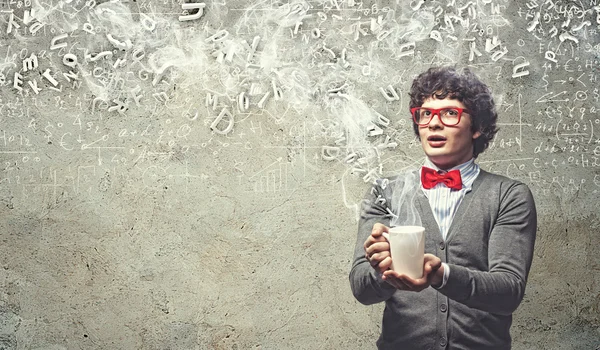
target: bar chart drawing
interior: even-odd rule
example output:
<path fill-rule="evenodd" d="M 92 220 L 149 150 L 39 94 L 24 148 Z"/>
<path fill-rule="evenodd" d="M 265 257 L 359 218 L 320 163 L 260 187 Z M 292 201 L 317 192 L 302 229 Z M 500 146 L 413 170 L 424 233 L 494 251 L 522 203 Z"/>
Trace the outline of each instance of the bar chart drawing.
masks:
<path fill-rule="evenodd" d="M 283 162 L 283 158 L 280 157 L 274 162 L 255 173 L 244 180 L 245 176 L 239 176 L 240 185 L 246 186 L 244 187 L 246 192 L 265 193 L 271 193 L 286 192 L 290 190 L 289 185 L 290 168 L 292 164 L 287 162 Z"/>

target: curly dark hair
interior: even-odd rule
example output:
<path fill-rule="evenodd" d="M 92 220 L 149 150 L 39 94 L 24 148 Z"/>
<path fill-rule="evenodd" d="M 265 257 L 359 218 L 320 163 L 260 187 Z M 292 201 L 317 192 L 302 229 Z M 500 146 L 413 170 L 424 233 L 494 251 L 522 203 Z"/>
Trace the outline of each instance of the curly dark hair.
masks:
<path fill-rule="evenodd" d="M 473 132 L 479 131 L 481 135 L 474 140 L 473 158 L 475 158 L 486 149 L 498 130 L 496 124 L 498 116 L 495 108 L 495 104 L 489 87 L 466 67 L 460 72 L 453 67 L 432 67 L 414 79 L 410 92 L 410 108 L 419 107 L 423 104 L 424 100 L 430 98 L 442 99 L 449 97 L 463 103 L 470 112 L 472 123 L 471 128 Z M 414 133 L 419 137 L 419 126 L 413 122 Z"/>

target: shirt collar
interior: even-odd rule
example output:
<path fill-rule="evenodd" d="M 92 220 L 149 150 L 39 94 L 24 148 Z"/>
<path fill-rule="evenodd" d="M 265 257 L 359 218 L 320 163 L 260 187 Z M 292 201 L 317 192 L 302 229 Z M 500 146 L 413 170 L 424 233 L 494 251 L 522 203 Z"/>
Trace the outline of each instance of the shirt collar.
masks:
<path fill-rule="evenodd" d="M 475 179 L 479 173 L 480 167 L 474 162 L 474 158 L 472 158 L 466 162 L 447 170 L 447 171 L 454 170 L 459 170 L 461 174 L 462 184 L 463 182 L 463 187 L 470 190 Z M 431 168 L 437 171 L 441 170 L 427 157 L 425 159 L 424 166 Z"/>

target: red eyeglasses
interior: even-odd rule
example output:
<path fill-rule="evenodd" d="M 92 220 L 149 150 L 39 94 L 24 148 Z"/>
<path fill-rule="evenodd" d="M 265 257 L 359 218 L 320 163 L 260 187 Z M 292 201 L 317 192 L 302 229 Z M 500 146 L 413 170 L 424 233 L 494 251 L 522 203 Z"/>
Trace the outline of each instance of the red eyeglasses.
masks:
<path fill-rule="evenodd" d="M 438 115 L 439 119 L 443 125 L 448 126 L 454 126 L 459 124 L 463 112 L 469 114 L 469 112 L 467 109 L 456 107 L 445 107 L 438 109 L 427 108 L 421 107 L 416 107 L 410 109 L 414 122 L 420 126 L 426 126 L 430 123 L 434 116 L 434 115 Z"/>

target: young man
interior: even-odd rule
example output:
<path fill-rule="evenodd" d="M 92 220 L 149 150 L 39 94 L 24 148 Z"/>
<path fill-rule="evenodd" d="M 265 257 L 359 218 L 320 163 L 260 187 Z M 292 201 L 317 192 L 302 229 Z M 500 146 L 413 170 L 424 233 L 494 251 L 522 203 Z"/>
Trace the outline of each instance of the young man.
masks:
<path fill-rule="evenodd" d="M 489 349 L 511 349 L 510 329 L 512 318 L 524 295 L 527 277 L 532 261 L 536 230 L 536 212 L 533 198 L 527 186 L 520 182 L 482 170 L 473 160 L 485 150 L 497 131 L 495 106 L 489 88 L 467 69 L 460 72 L 452 68 L 432 68 L 413 80 L 410 105 L 415 132 L 427 157 L 424 165 L 415 175 L 422 180 L 415 188 L 415 207 L 425 228 L 424 276 L 418 280 L 392 271 L 389 245 L 382 233 L 387 232 L 394 213 L 402 203 L 393 203 L 394 189 L 403 188 L 393 183 L 403 181 L 401 176 L 378 181 L 368 192 L 359 224 L 357 243 L 350 275 L 351 288 L 356 299 L 366 305 L 385 302 L 381 334 L 377 342 L 378 349 Z"/>

